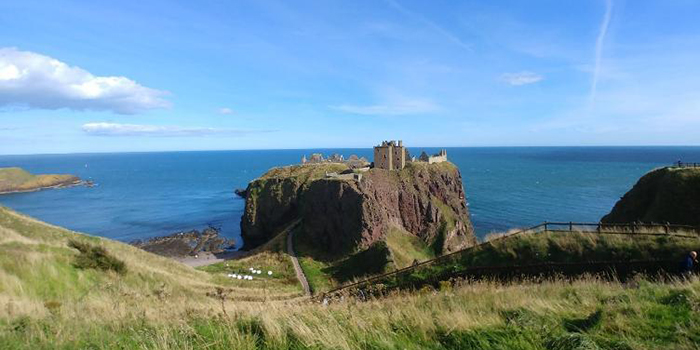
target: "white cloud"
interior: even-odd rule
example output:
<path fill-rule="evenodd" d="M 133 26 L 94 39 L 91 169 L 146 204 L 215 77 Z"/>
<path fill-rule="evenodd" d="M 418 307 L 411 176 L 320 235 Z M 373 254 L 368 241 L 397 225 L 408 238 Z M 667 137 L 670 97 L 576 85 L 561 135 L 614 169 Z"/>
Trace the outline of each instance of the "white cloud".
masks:
<path fill-rule="evenodd" d="M 151 125 L 126 124 L 99 122 L 94 123 L 87 123 L 82 126 L 82 130 L 89 135 L 100 136 L 177 136 L 181 137 L 192 136 L 220 135 L 239 136 L 256 133 L 272 132 L 269 130 L 252 130 L 221 128 L 197 127 L 163 126 Z"/>
<path fill-rule="evenodd" d="M 439 110 L 439 106 L 435 105 L 432 101 L 426 100 L 407 100 L 396 103 L 373 105 L 347 105 L 331 106 L 332 109 L 347 113 L 363 115 L 369 115 L 392 116 L 418 114 L 431 113 Z"/>
<path fill-rule="evenodd" d="M 149 109 L 169 107 L 170 103 L 162 98 L 168 92 L 145 87 L 123 76 L 96 76 L 83 69 L 69 65 L 51 57 L 27 51 L 20 51 L 15 48 L 0 48 L 0 106 L 10 106 L 17 105 L 31 108 L 52 109 L 67 108 L 77 110 L 104 110 L 122 114 L 133 114 Z"/>
<path fill-rule="evenodd" d="M 521 71 L 523 72 L 511 73 L 505 73 L 501 75 L 500 80 L 505 82 L 513 86 L 518 86 L 530 84 L 538 82 L 543 80 L 543 76 L 529 71 Z"/>
<path fill-rule="evenodd" d="M 233 114 L 234 112 L 231 108 L 223 107 L 218 110 L 219 114 L 228 115 Z"/>

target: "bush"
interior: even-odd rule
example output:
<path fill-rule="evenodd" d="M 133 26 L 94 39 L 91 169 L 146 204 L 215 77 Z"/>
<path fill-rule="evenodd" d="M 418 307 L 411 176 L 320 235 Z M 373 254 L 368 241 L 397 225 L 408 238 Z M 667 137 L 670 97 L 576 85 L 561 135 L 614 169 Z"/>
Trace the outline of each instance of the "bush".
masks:
<path fill-rule="evenodd" d="M 125 263 L 108 253 L 104 247 L 93 245 L 86 242 L 81 242 L 77 240 L 69 240 L 68 246 L 76 249 L 81 253 L 76 256 L 73 266 L 82 269 L 96 269 L 105 271 L 110 270 L 122 275 L 126 273 L 127 269 Z"/>

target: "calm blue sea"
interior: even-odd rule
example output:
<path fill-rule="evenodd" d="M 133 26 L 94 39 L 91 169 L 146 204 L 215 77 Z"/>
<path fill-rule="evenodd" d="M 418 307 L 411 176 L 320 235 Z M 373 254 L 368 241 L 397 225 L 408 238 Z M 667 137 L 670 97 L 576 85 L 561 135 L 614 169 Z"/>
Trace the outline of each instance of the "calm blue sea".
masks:
<path fill-rule="evenodd" d="M 355 154 L 371 159 L 371 149 L 325 149 L 311 150 L 228 151 L 0 156 L 0 167 L 18 166 L 34 173 L 70 173 L 95 182 L 98 186 L 92 188 L 82 187 L 17 194 L 0 195 L 0 203 L 44 221 L 76 230 L 123 241 L 129 241 L 186 230 L 202 228 L 209 224 L 222 227 L 222 234 L 241 243 L 239 222 L 245 202 L 233 194 L 234 188 L 241 188 L 273 166 L 297 163 L 303 155 L 313 152 Z M 643 174 L 656 167 L 680 160 L 700 162 L 700 147 L 528 147 L 524 148 L 447 148 L 448 158 L 460 168 L 474 225 L 478 235 L 537 224 L 543 221 L 598 221 Z M 411 154 L 418 155 L 422 149 L 412 147 Z M 428 152 L 437 152 L 436 148 L 427 148 Z"/>

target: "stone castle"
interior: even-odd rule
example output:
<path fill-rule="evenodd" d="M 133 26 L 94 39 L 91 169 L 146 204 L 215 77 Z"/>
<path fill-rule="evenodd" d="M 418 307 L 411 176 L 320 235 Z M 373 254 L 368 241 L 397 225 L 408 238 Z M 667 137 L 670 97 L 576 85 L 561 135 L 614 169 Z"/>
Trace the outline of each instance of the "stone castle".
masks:
<path fill-rule="evenodd" d="M 395 141 L 384 141 L 380 144 L 374 147 L 374 155 L 373 168 L 389 170 L 400 170 L 405 168 L 407 163 L 412 162 L 425 162 L 430 164 L 446 162 L 447 158 L 446 150 L 440 150 L 437 154 L 429 155 L 425 152 L 421 153 L 419 158 L 411 157 L 408 150 L 403 144 L 402 140 Z M 362 158 L 352 155 L 346 159 L 341 154 L 333 154 L 325 159 L 322 153 L 315 153 L 307 158 L 305 154 L 301 160 L 301 164 L 305 165 L 329 163 L 344 163 L 350 168 L 364 171 L 369 170 L 370 164 L 363 156 Z"/>
<path fill-rule="evenodd" d="M 447 157 L 446 150 L 442 150 L 437 154 L 430 156 L 423 152 L 419 158 L 411 157 L 407 149 L 403 144 L 401 139 L 397 141 L 383 141 L 381 144 L 374 147 L 374 168 L 389 170 L 400 170 L 404 168 L 408 162 L 426 162 L 430 164 L 438 163 L 447 161 Z"/>
<path fill-rule="evenodd" d="M 407 153 L 408 151 L 403 145 L 401 140 L 397 141 L 384 141 L 379 145 L 374 147 L 374 167 L 377 168 L 389 170 L 399 170 L 404 168 L 406 164 L 407 158 L 410 159 Z"/>

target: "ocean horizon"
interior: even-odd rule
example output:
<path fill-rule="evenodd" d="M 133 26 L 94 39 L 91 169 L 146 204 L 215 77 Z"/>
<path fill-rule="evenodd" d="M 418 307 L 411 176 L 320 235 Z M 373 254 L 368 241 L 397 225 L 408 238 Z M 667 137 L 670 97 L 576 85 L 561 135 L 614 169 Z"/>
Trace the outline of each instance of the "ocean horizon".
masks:
<path fill-rule="evenodd" d="M 74 230 L 126 242 L 211 226 L 220 227 L 222 236 L 233 239 L 241 246 L 240 221 L 245 201 L 234 194 L 234 189 L 242 188 L 272 167 L 298 164 L 302 156 L 315 153 L 365 156 L 371 162 L 372 148 L 313 149 L 91 153 L 23 155 L 0 155 L 0 167 L 17 166 L 36 174 L 57 173 L 73 174 L 95 183 L 96 187 L 77 187 L 0 195 L 0 204 L 47 222 Z M 700 162 L 700 146 L 594 146 L 534 147 L 446 147 L 448 160 L 457 165 L 462 175 L 472 221 L 478 237 L 494 232 L 530 226 L 546 221 L 597 222 L 642 175 L 655 168 L 671 164 L 679 160 Z M 408 146 L 411 154 L 417 156 L 423 151 L 435 154 L 441 147 L 412 147 Z"/>

